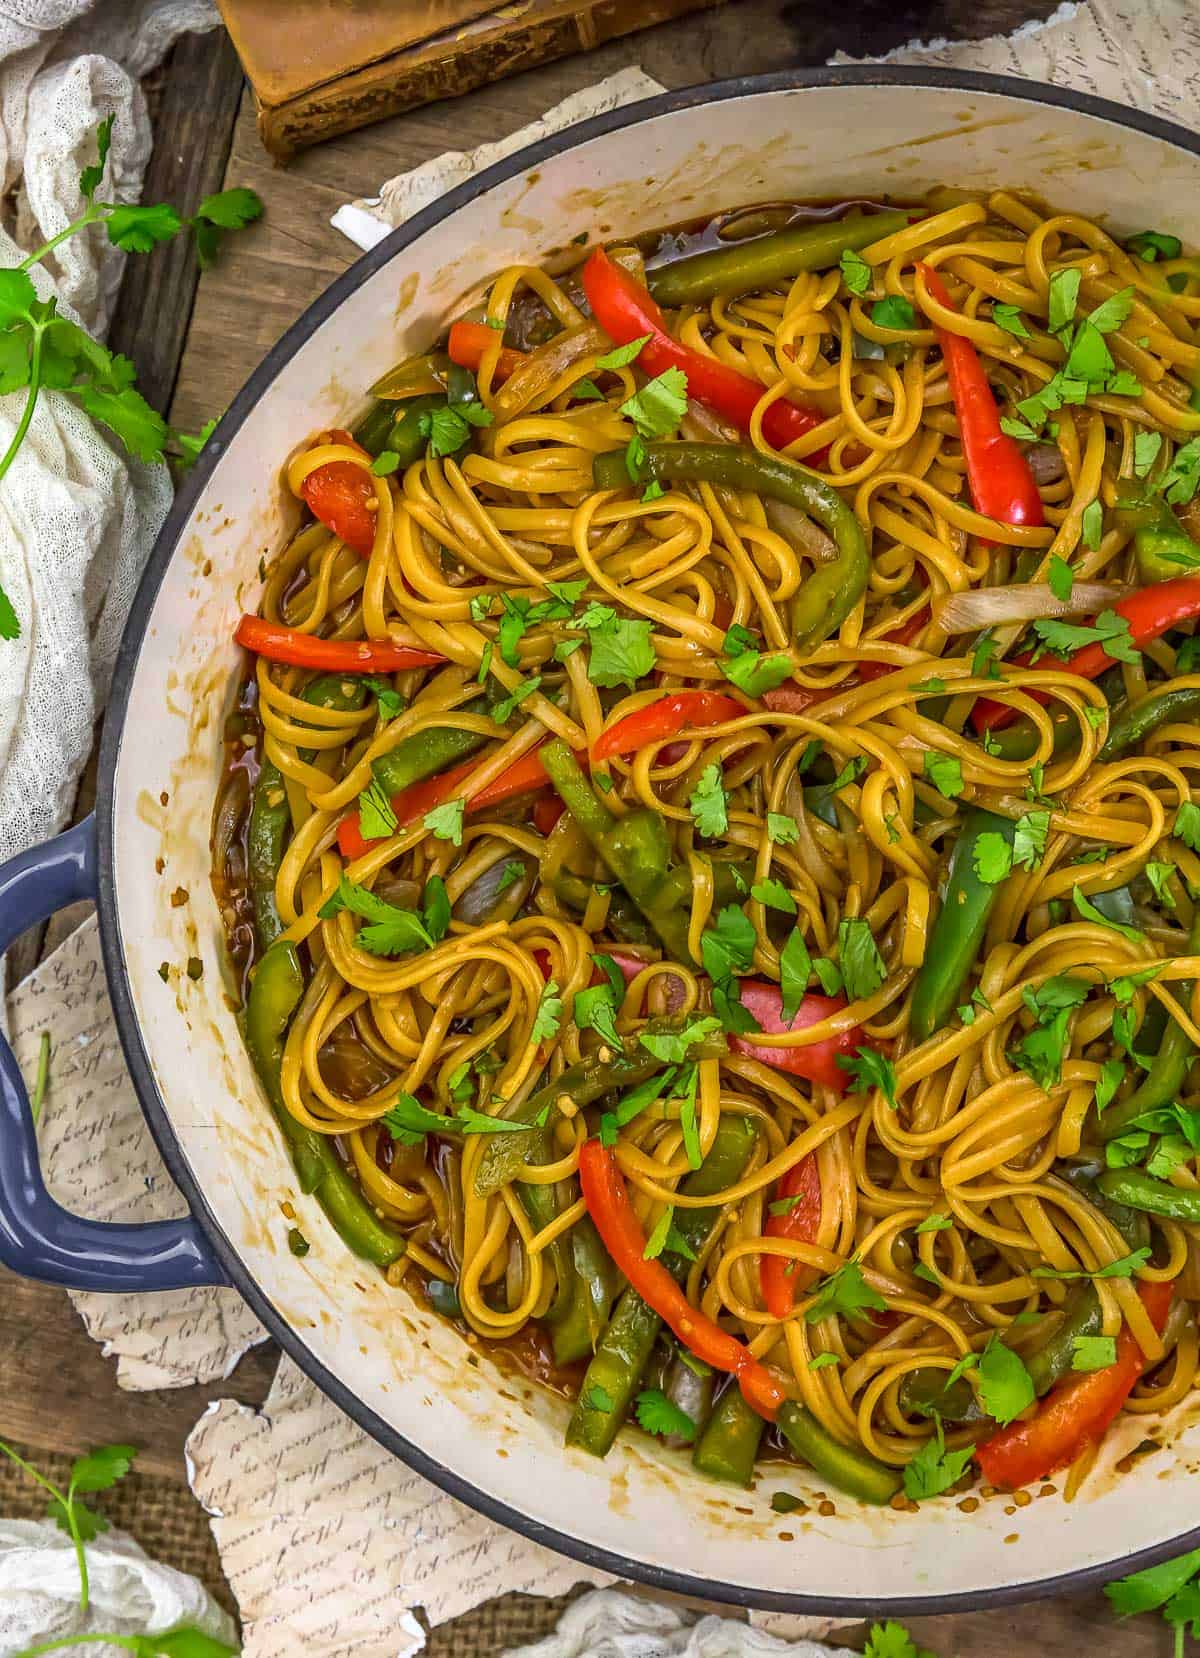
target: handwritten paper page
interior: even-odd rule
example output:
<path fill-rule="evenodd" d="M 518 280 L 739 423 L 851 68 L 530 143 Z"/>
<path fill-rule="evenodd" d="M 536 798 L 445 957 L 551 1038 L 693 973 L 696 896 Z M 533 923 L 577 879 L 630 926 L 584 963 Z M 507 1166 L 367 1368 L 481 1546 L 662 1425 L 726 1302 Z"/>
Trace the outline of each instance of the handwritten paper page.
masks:
<path fill-rule="evenodd" d="M 49 1191 L 68 1210 L 96 1220 L 149 1221 L 184 1215 L 187 1206 L 171 1180 L 149 1132 L 126 1069 L 107 994 L 94 914 L 16 988 L 8 1003 L 14 1053 L 29 1085 L 37 1073 L 41 1034 L 47 1030 L 51 1040 L 50 1079 L 38 1129 L 42 1166 Z M 249 1348 L 266 1336 L 234 1289 L 217 1288 L 148 1293 L 134 1298 L 75 1291 L 70 1296 L 89 1333 L 117 1363 L 118 1385 L 133 1390 L 183 1386 L 225 1378 Z"/>
<path fill-rule="evenodd" d="M 412 1611 L 420 1605 L 431 1624 L 442 1623 L 506 1591 L 559 1595 L 578 1583 L 605 1584 L 613 1579 L 540 1547 L 480 1516 L 412 1472 L 353 1424 L 285 1356 L 261 1412 L 227 1400 L 209 1407 L 186 1445 L 193 1491 L 209 1513 L 224 1569 L 237 1597 L 244 1627 L 244 1658 L 291 1658 L 300 1649 L 309 1658 L 402 1658 L 419 1650 L 425 1637 Z"/>
<path fill-rule="evenodd" d="M 1191 126 L 1196 123 L 1196 81 L 1200 66 L 1200 12 L 1192 0 L 1092 0 L 1086 4 L 1062 4 L 1045 24 L 1030 23 L 1010 34 L 973 42 L 913 42 L 890 54 L 885 61 L 963 68 L 1018 76 L 1104 97 Z M 838 64 L 859 61 L 840 53 L 832 61 Z"/>

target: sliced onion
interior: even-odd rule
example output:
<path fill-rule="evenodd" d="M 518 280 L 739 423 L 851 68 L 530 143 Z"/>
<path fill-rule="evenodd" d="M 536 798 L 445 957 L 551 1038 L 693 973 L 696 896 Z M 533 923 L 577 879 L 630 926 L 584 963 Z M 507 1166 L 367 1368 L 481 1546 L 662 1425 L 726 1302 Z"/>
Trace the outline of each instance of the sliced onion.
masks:
<path fill-rule="evenodd" d="M 724 421 L 712 410 L 698 400 L 689 398 L 686 413 L 681 423 L 681 430 L 684 437 L 691 441 L 713 441 L 731 443 L 739 443 L 741 435 L 735 427 Z"/>
<path fill-rule="evenodd" d="M 986 627 L 1033 620 L 1097 614 L 1130 594 L 1135 589 L 1124 583 L 1076 582 L 1068 598 L 1060 601 L 1046 583 L 1030 583 L 976 590 L 942 596 L 933 602 L 933 621 L 947 633 L 975 632 Z"/>
<path fill-rule="evenodd" d="M 213 820 L 212 842 L 213 868 L 224 878 L 232 846 L 241 826 L 242 819 L 249 805 L 250 786 L 248 774 L 242 767 L 237 767 L 228 772 L 220 790 Z"/>
<path fill-rule="evenodd" d="M 498 423 L 511 419 L 576 363 L 589 355 L 608 349 L 609 339 L 595 323 L 585 323 L 562 331 L 529 355 L 513 373 L 496 395 L 493 412 Z"/>
<path fill-rule="evenodd" d="M 1029 447 L 1025 452 L 1025 458 L 1036 482 L 1039 486 L 1048 485 L 1061 481 L 1066 475 L 1066 465 L 1060 450 L 1056 446 L 1048 444 L 1039 444 Z"/>
<path fill-rule="evenodd" d="M 787 541 L 807 553 L 816 563 L 831 562 L 837 555 L 836 544 L 816 523 L 800 510 L 786 503 L 764 498 L 763 505 L 769 525 Z"/>

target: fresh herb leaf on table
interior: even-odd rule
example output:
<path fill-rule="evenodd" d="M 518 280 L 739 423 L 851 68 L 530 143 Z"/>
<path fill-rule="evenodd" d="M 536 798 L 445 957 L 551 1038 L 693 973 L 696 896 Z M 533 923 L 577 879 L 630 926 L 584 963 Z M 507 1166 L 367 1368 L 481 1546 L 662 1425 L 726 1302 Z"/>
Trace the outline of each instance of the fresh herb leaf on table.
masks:
<path fill-rule="evenodd" d="M 10 444 L 0 457 L 0 481 L 4 478 L 26 438 L 41 389 L 52 389 L 72 396 L 93 421 L 107 428 L 130 454 L 142 461 L 160 460 L 169 452 L 190 466 L 212 430 L 211 422 L 196 436 L 173 432 L 136 389 L 134 365 L 93 339 L 81 327 L 58 314 L 56 298 L 39 299 L 30 271 L 65 241 L 92 225 L 102 224 L 111 243 L 127 253 L 146 253 L 191 225 L 201 266 L 211 263 L 223 233 L 242 227 L 262 215 L 262 203 L 253 191 L 239 187 L 204 198 L 191 220 L 184 220 L 169 203 L 135 205 L 97 200 L 110 147 L 114 119 L 111 115 L 99 124 L 96 135 L 97 161 L 82 170 L 79 181 L 85 211 L 13 268 L 0 270 L 0 395 L 28 389 L 24 406 Z M 20 624 L 9 598 L 0 587 L 0 640 L 19 638 Z"/>
<path fill-rule="evenodd" d="M 80 1500 L 81 1494 L 91 1494 L 110 1489 L 130 1471 L 136 1448 L 128 1445 L 112 1445 L 99 1448 L 80 1457 L 73 1463 L 67 1488 L 65 1492 L 43 1476 L 6 1443 L 0 1439 L 0 1451 L 47 1491 L 50 1497 L 48 1517 L 71 1536 L 75 1546 L 80 1576 L 80 1612 L 86 1612 L 89 1604 L 89 1579 L 84 1545 L 109 1528 L 107 1521 Z"/>

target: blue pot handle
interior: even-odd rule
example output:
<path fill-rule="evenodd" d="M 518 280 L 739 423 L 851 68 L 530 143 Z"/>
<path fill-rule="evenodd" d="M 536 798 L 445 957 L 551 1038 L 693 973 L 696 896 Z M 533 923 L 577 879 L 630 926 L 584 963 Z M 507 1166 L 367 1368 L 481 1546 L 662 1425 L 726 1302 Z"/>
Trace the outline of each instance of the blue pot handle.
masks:
<path fill-rule="evenodd" d="M 40 1170 L 36 1137 L 27 1091 L 10 1046 L 0 1036 L 0 1261 L 20 1275 L 83 1290 L 134 1292 L 223 1284 L 229 1281 L 194 1217 L 139 1224 L 94 1222 L 69 1213 L 48 1194 Z M 0 954 L 23 932 L 72 902 L 97 897 L 96 828 L 93 816 L 53 840 L 19 855 L 0 867 Z"/>

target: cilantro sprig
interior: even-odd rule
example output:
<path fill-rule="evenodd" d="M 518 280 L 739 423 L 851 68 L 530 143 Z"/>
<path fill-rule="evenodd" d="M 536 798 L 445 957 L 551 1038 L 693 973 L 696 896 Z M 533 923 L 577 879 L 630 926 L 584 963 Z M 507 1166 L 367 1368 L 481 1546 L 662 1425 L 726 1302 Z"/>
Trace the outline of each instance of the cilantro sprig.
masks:
<path fill-rule="evenodd" d="M 636 1399 L 635 1408 L 638 1422 L 644 1431 L 653 1435 L 678 1437 L 689 1443 L 695 1439 L 697 1428 L 695 1421 L 659 1388 L 641 1390 Z"/>
<path fill-rule="evenodd" d="M 82 1496 L 102 1492 L 113 1487 L 129 1472 L 137 1449 L 129 1445 L 112 1445 L 99 1448 L 80 1457 L 73 1463 L 65 1492 L 40 1473 L 10 1446 L 0 1439 L 0 1451 L 18 1466 L 49 1494 L 48 1517 L 73 1539 L 80 1575 L 80 1612 L 86 1612 L 89 1605 L 89 1577 L 84 1545 L 109 1528 L 107 1520 L 80 1500 Z"/>
<path fill-rule="evenodd" d="M 75 1546 L 80 1580 L 79 1612 L 86 1615 L 91 1599 L 85 1546 L 109 1528 L 107 1519 L 80 1499 L 112 1488 L 129 1473 L 138 1448 L 121 1444 L 103 1446 L 82 1455 L 73 1462 L 65 1492 L 49 1480 L 1 1439 L 0 1451 L 49 1494 L 48 1517 L 70 1535 Z M 148 1635 L 105 1633 L 75 1634 L 40 1644 L 29 1652 L 45 1653 L 86 1644 L 106 1643 L 134 1654 L 134 1658 L 236 1658 L 236 1649 L 191 1625 L 182 1625 L 173 1630 Z"/>
<path fill-rule="evenodd" d="M 465 1135 L 527 1132 L 529 1124 L 491 1116 L 464 1104 L 456 1114 L 443 1114 L 427 1109 L 410 1093 L 400 1093 L 394 1105 L 380 1119 L 394 1140 L 405 1145 L 420 1144 L 429 1133 L 445 1134 L 452 1133 Z"/>
<path fill-rule="evenodd" d="M 431 877 L 426 884 L 422 914 L 395 906 L 343 875 L 335 892 L 318 910 L 321 919 L 330 919 L 345 909 L 368 923 L 359 929 L 355 942 L 362 948 L 375 955 L 392 956 L 415 950 L 431 948 L 444 937 L 450 921 L 450 909 L 441 877 Z"/>
<path fill-rule="evenodd" d="M 236 188 L 205 198 L 187 221 L 169 203 L 134 205 L 97 199 L 111 144 L 114 116 L 102 120 L 96 132 L 97 161 L 84 168 L 78 181 L 85 211 L 13 268 L 0 270 L 0 395 L 26 390 L 26 400 L 11 440 L 0 459 L 0 481 L 8 473 L 26 438 L 40 394 L 45 388 L 70 395 L 95 423 L 105 427 L 132 456 L 145 462 L 163 459 L 169 449 L 185 465 L 192 464 L 211 431 L 211 424 L 196 437 L 174 432 L 136 389 L 134 364 L 92 339 L 84 329 L 59 314 L 57 298 L 40 299 L 30 272 L 64 242 L 93 225 L 102 225 L 111 243 L 126 253 L 146 253 L 190 226 L 201 266 L 211 263 L 224 232 L 246 226 L 262 214 L 262 202 L 252 190 Z M 20 623 L 10 599 L 0 587 L 0 639 L 20 637 Z"/>
<path fill-rule="evenodd" d="M 1174 1658 L 1182 1658 L 1186 1635 L 1189 1631 L 1194 1638 L 1200 1638 L 1200 1551 L 1195 1550 L 1166 1562 L 1130 1575 L 1106 1586 L 1104 1591 L 1115 1611 L 1122 1618 L 1157 1609 L 1174 1631 Z"/>
<path fill-rule="evenodd" d="M 1078 267 L 1067 267 L 1051 274 L 1048 296 L 1048 327 L 1065 350 L 1065 362 L 1036 393 L 1016 404 L 1016 413 L 1004 416 L 1000 426 L 1008 435 L 1023 440 L 1036 441 L 1051 415 L 1066 404 L 1083 404 L 1089 395 L 1100 393 L 1119 396 L 1139 397 L 1143 388 L 1137 377 L 1127 370 L 1118 370 L 1104 336 L 1119 329 L 1129 316 L 1135 297 L 1132 285 L 1110 295 L 1088 315 L 1076 315 L 1082 274 Z M 997 318 L 1003 327 L 1007 319 Z"/>

